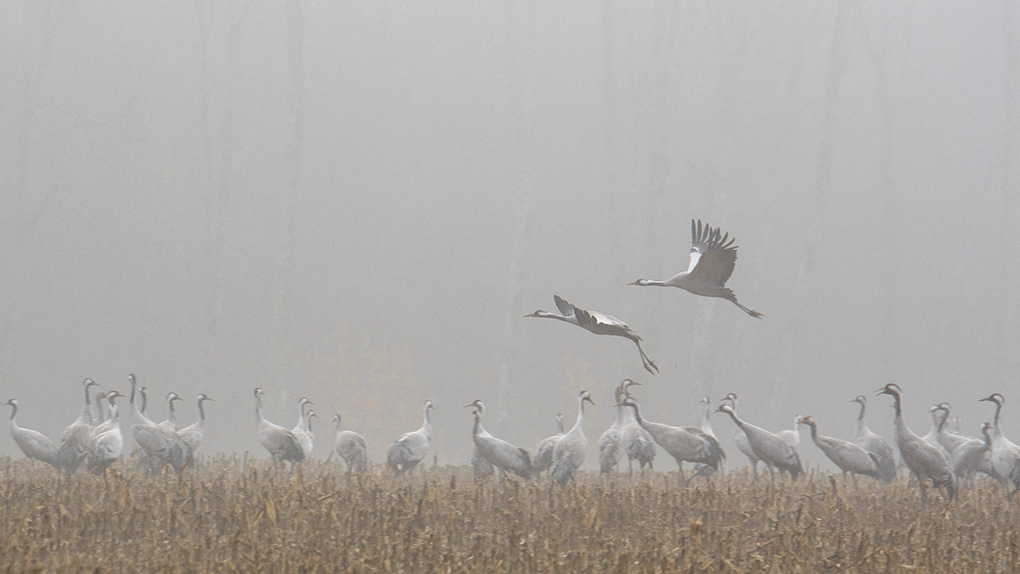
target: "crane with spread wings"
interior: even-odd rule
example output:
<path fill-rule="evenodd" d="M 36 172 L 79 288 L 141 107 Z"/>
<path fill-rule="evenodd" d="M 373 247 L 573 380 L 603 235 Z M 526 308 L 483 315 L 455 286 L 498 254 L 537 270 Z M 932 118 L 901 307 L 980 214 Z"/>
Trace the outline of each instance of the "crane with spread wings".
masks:
<path fill-rule="evenodd" d="M 524 317 L 551 318 L 579 326 L 594 334 L 619 336 L 632 340 L 638 348 L 644 368 L 654 375 L 658 371 L 658 367 L 647 357 L 640 344 L 642 338 L 638 335 L 624 322 L 612 316 L 597 312 L 584 310 L 573 305 L 554 294 L 554 301 L 561 314 L 557 314 L 542 310 L 538 310 Z"/>
<path fill-rule="evenodd" d="M 727 299 L 752 317 L 761 318 L 762 314 L 740 304 L 732 290 L 724 286 L 734 270 L 737 254 L 737 247 L 733 245 L 735 239 L 715 228 L 692 219 L 692 247 L 690 253 L 690 264 L 688 269 L 664 281 L 638 279 L 628 285 L 677 287 L 697 295 Z"/>

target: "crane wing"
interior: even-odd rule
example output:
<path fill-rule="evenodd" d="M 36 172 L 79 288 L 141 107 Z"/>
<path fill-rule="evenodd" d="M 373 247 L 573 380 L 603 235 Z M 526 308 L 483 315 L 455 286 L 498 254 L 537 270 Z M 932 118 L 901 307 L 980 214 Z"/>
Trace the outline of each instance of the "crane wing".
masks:
<path fill-rule="evenodd" d="M 554 295 L 554 301 L 557 307 L 561 314 L 565 316 L 569 316 L 574 315 L 575 306 L 574 306 L 557 295 Z"/>
<path fill-rule="evenodd" d="M 735 238 L 729 238 L 728 234 L 723 234 L 719 228 L 713 228 L 707 224 L 703 225 L 700 220 L 692 220 L 692 238 L 691 261 L 688 273 L 694 278 L 700 281 L 710 282 L 723 287 L 734 270 L 737 253 L 737 247 L 733 245 Z"/>

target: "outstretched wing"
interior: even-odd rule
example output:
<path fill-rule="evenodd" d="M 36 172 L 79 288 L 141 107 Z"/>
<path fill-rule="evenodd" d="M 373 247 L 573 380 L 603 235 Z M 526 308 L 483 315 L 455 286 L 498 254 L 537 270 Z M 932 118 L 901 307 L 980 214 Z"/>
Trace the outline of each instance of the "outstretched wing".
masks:
<path fill-rule="evenodd" d="M 557 295 L 554 294 L 554 301 L 558 309 L 563 316 L 569 316 L 574 314 L 575 307 L 574 306 Z"/>
<path fill-rule="evenodd" d="M 692 277 L 700 281 L 713 283 L 720 286 L 724 286 L 734 270 L 737 254 L 737 247 L 733 245 L 735 238 L 729 238 L 728 233 L 723 234 L 719 228 L 714 228 L 697 220 L 692 220 L 692 239 L 691 260 L 688 272 Z"/>

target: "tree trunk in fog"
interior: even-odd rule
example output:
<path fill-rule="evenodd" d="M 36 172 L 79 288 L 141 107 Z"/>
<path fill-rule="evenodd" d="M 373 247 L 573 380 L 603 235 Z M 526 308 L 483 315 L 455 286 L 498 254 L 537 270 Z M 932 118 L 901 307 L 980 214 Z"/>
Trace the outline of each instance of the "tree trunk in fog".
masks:
<path fill-rule="evenodd" d="M 277 298 L 274 305 L 272 326 L 277 330 L 274 367 L 278 380 L 285 380 L 295 366 L 289 359 L 295 342 L 292 338 L 293 309 L 291 303 L 294 278 L 295 213 L 301 189 L 301 152 L 304 133 L 305 106 L 304 57 L 305 23 L 300 0 L 289 0 L 287 4 L 287 56 L 289 87 L 288 109 L 290 116 L 291 128 L 285 150 L 286 180 L 282 210 L 282 231 L 280 259 L 276 276 L 274 294 Z"/>
<path fill-rule="evenodd" d="M 30 202 L 28 183 L 32 131 L 40 98 L 41 88 L 48 75 L 58 21 L 60 6 L 48 3 L 42 10 L 43 14 L 40 46 L 35 73 L 27 85 L 23 99 L 24 106 L 13 149 L 14 155 L 8 160 L 3 181 L 11 186 L 6 193 L 0 194 L 4 199 L 0 222 L 4 220 L 3 240 L 0 244 L 0 257 L 4 270 L 0 284 L 14 281 L 22 264 L 20 244 L 33 229 L 52 198 L 57 194 L 58 188 L 52 189 L 35 208 L 29 209 Z M 0 358 L 6 366 L 14 363 L 16 352 L 16 315 L 17 302 L 13 297 L 4 296 L 0 330 Z M 2 289 L 2 293 L 14 293 L 14 288 L 8 286 Z"/>
<path fill-rule="evenodd" d="M 216 37 L 218 5 L 204 5 L 212 14 L 200 14 L 202 21 L 198 27 L 201 31 L 202 53 L 201 71 L 202 91 L 200 118 L 203 134 L 205 183 L 210 200 L 206 205 L 206 263 L 210 279 L 205 304 L 206 325 L 202 350 L 201 377 L 207 385 L 215 379 L 214 366 L 217 362 L 217 342 L 219 321 L 222 311 L 226 282 L 224 261 L 230 233 L 228 215 L 234 184 L 234 116 L 232 106 L 234 91 L 233 71 L 237 68 L 239 45 L 248 10 L 246 3 L 234 21 L 232 9 L 226 8 L 226 23 L 228 27 L 225 61 L 217 62 L 216 49 L 210 39 Z M 217 126 L 213 126 L 212 109 L 218 110 L 221 119 Z"/>
<path fill-rule="evenodd" d="M 522 285 L 521 272 L 528 249 L 532 203 L 532 190 L 527 167 L 532 151 L 532 127 L 534 112 L 532 93 L 534 86 L 534 75 L 527 70 L 533 70 L 533 7 L 529 4 L 509 4 L 509 10 L 519 10 L 524 13 L 512 13 L 508 15 L 507 42 L 508 46 L 507 81 L 506 89 L 514 94 L 511 112 L 514 118 L 515 137 L 511 151 L 509 190 L 518 210 L 514 218 L 512 247 L 506 284 L 506 305 L 503 352 L 498 369 L 498 397 L 496 405 L 495 425 L 502 424 L 508 415 L 507 406 L 511 401 L 510 391 L 512 384 L 510 377 L 516 347 L 513 342 L 519 340 L 520 310 L 521 306 L 520 295 Z"/>
<path fill-rule="evenodd" d="M 865 23 L 869 21 L 859 10 L 863 10 L 858 4 L 856 25 L 874 74 L 875 92 L 878 102 L 878 143 L 876 152 L 876 205 L 882 205 L 882 231 L 885 245 L 901 246 L 900 232 L 901 222 L 898 195 L 893 175 L 891 158 L 892 152 L 891 98 L 887 55 L 888 36 L 888 17 L 884 10 L 876 11 L 878 24 L 870 35 Z M 899 343 L 897 317 L 900 303 L 898 279 L 902 263 L 898 248 L 886 249 L 884 260 L 880 262 L 877 277 L 880 284 L 885 286 L 879 318 L 882 322 L 877 331 L 882 333 L 881 356 L 881 374 L 897 378 L 900 351 L 902 347 Z"/>

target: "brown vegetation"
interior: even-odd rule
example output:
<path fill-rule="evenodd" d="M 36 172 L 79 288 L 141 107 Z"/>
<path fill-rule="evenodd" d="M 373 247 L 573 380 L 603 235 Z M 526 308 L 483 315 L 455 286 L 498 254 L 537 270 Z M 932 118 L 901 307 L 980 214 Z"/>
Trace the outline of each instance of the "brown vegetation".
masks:
<path fill-rule="evenodd" d="M 469 467 L 446 467 L 415 472 L 411 480 L 393 480 L 384 473 L 348 478 L 337 463 L 308 461 L 291 476 L 273 470 L 265 460 L 218 457 L 202 461 L 179 477 L 146 478 L 127 461 L 100 478 L 81 474 L 64 479 L 41 465 L 0 459 L 0 572 L 202 572 L 207 571 L 294 572 L 984 572 L 1020 570 L 1018 505 L 1010 508 L 996 484 L 986 481 L 965 489 L 955 504 L 933 495 L 922 512 L 916 487 L 901 479 L 889 486 L 862 479 L 859 492 L 828 475 L 813 473 L 796 484 L 751 484 L 746 471 L 678 487 L 676 473 L 652 473 L 631 479 L 621 474 L 607 479 L 586 473 L 562 490 L 546 479 L 473 482 Z"/>

